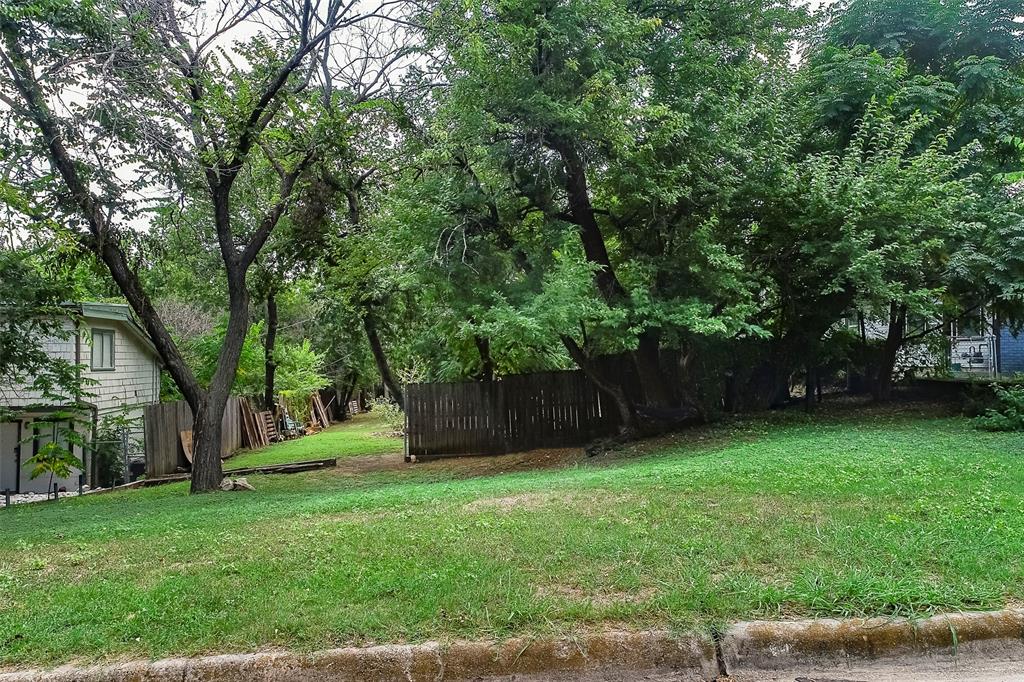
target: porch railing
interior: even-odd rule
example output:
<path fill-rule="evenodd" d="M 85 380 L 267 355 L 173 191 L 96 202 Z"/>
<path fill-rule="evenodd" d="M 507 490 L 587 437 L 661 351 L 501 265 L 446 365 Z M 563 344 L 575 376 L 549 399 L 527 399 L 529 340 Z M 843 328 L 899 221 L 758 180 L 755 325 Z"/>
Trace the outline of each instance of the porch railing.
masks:
<path fill-rule="evenodd" d="M 962 374 L 995 376 L 997 372 L 995 345 L 995 337 L 990 335 L 983 336 L 956 336 L 951 338 L 950 363 L 950 368 L 953 374 Z"/>

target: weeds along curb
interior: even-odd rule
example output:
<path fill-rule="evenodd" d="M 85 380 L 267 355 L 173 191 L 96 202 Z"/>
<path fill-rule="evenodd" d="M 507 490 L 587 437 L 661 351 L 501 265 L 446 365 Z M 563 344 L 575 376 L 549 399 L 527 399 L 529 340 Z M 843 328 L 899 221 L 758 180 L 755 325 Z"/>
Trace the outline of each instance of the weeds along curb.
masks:
<path fill-rule="evenodd" d="M 839 669 L 879 659 L 916 670 L 944 668 L 959 662 L 1024 660 L 1024 608 L 993 612 L 951 614 L 916 621 L 881 619 L 740 622 L 715 637 L 701 635 L 677 636 L 664 632 L 602 632 L 571 638 L 518 638 L 500 642 L 462 642 L 333 649 L 310 654 L 288 653 L 244 654 L 134 662 L 85 668 L 68 666 L 47 671 L 38 670 L 0 673 L 0 682 L 344 682 L 510 680 L 521 682 L 545 680 L 581 681 L 614 680 L 641 673 L 646 679 L 714 680 L 721 674 L 746 674 L 774 670 Z"/>

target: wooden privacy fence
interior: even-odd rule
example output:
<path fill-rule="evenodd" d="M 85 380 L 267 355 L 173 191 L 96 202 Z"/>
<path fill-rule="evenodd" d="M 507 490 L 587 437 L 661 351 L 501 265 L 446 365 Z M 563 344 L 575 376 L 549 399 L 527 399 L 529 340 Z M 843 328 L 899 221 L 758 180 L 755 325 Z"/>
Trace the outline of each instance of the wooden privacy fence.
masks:
<path fill-rule="evenodd" d="M 182 401 L 149 405 L 144 408 L 146 468 L 146 477 L 161 476 L 175 472 L 177 468 L 186 464 L 185 454 L 182 447 L 180 432 L 193 430 L 193 415 L 186 401 Z M 231 396 L 228 400 L 222 422 L 221 445 L 222 457 L 232 454 L 242 446 L 239 399 Z"/>
<path fill-rule="evenodd" d="M 581 370 L 513 375 L 489 382 L 410 384 L 406 386 L 406 458 L 414 456 L 418 458 L 449 455 L 496 454 L 539 448 L 578 445 L 616 432 L 620 422 L 619 414 L 610 398 L 595 387 Z"/>

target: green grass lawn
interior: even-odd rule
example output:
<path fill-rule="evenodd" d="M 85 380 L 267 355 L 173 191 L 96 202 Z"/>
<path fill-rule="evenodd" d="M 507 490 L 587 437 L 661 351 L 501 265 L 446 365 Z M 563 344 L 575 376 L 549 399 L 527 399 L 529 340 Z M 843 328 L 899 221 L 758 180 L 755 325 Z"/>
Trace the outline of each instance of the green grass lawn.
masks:
<path fill-rule="evenodd" d="M 386 429 L 382 422 L 370 413 L 362 413 L 316 434 L 275 444 L 258 450 L 244 451 L 225 461 L 224 468 L 229 469 L 287 463 L 356 455 L 372 455 L 403 452 L 403 439 L 378 435 Z"/>
<path fill-rule="evenodd" d="M 567 632 L 604 627 L 699 629 L 737 619 L 860 614 L 924 614 L 942 610 L 997 608 L 1024 597 L 1024 435 L 975 432 L 965 419 L 906 410 L 810 420 L 800 415 L 739 422 L 620 456 L 561 469 L 468 478 L 451 462 L 412 465 L 400 471 L 355 475 L 334 471 L 249 478 L 258 491 L 187 496 L 185 483 L 0 510 L 0 665 L 15 666 L 120 657 L 161 656 L 283 647 L 310 649 L 342 644 Z"/>

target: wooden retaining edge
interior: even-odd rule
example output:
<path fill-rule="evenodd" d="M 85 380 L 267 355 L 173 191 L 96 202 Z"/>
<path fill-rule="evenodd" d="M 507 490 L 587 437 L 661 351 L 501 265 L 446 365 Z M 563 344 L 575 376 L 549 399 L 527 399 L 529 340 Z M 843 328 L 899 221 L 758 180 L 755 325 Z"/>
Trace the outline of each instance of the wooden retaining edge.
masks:
<path fill-rule="evenodd" d="M 333 467 L 337 467 L 337 457 L 318 460 L 311 460 L 307 461 L 224 470 L 223 474 L 225 477 L 258 474 L 296 473 Z M 91 494 L 99 494 L 105 492 L 134 489 L 190 480 L 190 473 L 181 473 L 165 476 L 142 479 Z"/>
<path fill-rule="evenodd" d="M 500 642 L 464 642 L 343 648 L 305 654 L 287 652 L 244 654 L 134 662 L 85 668 L 68 666 L 47 671 L 35 670 L 0 673 L 0 682 L 240 682 L 252 680 L 263 682 L 343 682 L 511 680 L 522 682 L 548 680 L 587 682 L 645 675 L 652 679 L 715 680 L 721 675 L 749 675 L 758 671 L 842 668 L 869 661 L 894 662 L 915 673 L 974 661 L 1021 660 L 1024 653 L 1024 609 L 1009 609 L 1005 611 L 951 614 L 914 621 L 895 619 L 818 620 L 738 623 L 714 639 L 707 635 L 676 636 L 666 632 L 606 632 L 563 638 L 518 638 Z"/>
<path fill-rule="evenodd" d="M 256 474 L 291 473 L 295 473 L 325 468 L 332 468 L 337 466 L 337 458 L 326 458 L 328 459 L 314 460 L 282 464 L 230 469 L 224 471 L 225 476 L 232 476 Z"/>

